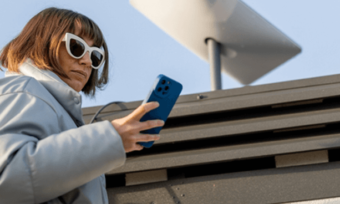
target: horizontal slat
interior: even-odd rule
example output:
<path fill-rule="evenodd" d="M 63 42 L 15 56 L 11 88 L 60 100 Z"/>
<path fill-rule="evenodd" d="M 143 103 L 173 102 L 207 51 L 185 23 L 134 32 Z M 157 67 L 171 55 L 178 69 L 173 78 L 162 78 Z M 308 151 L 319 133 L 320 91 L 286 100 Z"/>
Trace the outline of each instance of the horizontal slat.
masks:
<path fill-rule="evenodd" d="M 123 203 L 154 203 L 171 204 L 175 203 L 198 204 L 218 204 L 223 203 L 238 204 L 249 203 L 253 204 L 274 203 L 280 203 L 336 197 L 340 196 L 339 186 L 340 168 L 340 162 L 331 162 L 331 163 L 276 169 L 272 169 L 252 171 L 198 177 L 182 179 L 172 180 L 164 182 L 145 185 L 135 186 L 127 188 L 122 187 L 107 189 L 110 203 L 120 204 Z"/>
<path fill-rule="evenodd" d="M 318 199 L 316 200 L 300 201 L 296 202 L 284 203 L 280 203 L 283 204 L 335 204 L 340 203 L 340 197 L 337 197 L 335 198 Z"/>
<path fill-rule="evenodd" d="M 318 98 L 331 97 L 340 95 L 340 84 L 332 84 L 330 85 L 321 86 L 315 87 L 308 87 L 299 89 L 295 89 L 255 94 L 242 95 L 233 97 L 212 99 L 211 100 L 207 99 L 200 102 L 184 103 L 183 104 L 179 103 L 177 107 L 171 113 L 170 117 L 178 117 L 186 115 L 192 115 L 213 112 L 242 109 L 284 103 L 296 101 L 307 100 Z"/>
<path fill-rule="evenodd" d="M 331 84 L 316 86 L 304 87 L 258 93 L 251 93 L 244 95 L 240 95 L 225 97 L 223 97 L 223 93 L 220 97 L 211 98 L 207 98 L 200 100 L 182 101 L 179 99 L 169 117 L 178 117 L 190 115 L 201 114 L 212 112 L 241 109 L 264 106 L 299 101 L 336 96 L 340 96 L 340 83 L 335 84 Z M 136 101 L 138 102 L 125 103 L 120 106 L 116 105 L 112 105 L 103 110 L 104 111 L 99 116 L 101 120 L 111 120 L 123 117 L 127 115 L 140 105 L 142 101 Z M 85 122 L 88 123 L 94 114 L 100 107 L 83 108 Z M 228 92 L 230 90 L 223 90 L 224 92 Z M 181 96 L 182 98 L 187 96 Z M 121 111 L 123 106 L 123 111 Z"/>
<path fill-rule="evenodd" d="M 293 139 L 277 141 L 265 142 L 249 144 L 229 146 L 185 151 L 167 153 L 143 156 L 128 157 L 125 165 L 117 169 L 114 169 L 106 174 L 116 174 L 149 170 L 156 169 L 163 169 L 183 166 L 217 162 L 241 159 L 252 158 L 276 155 L 291 153 L 335 148 L 340 146 L 340 139 L 339 141 L 340 134 L 331 134 L 328 135 L 306 138 Z"/>
<path fill-rule="evenodd" d="M 243 95 L 254 94 L 269 92 L 273 92 L 292 89 L 296 89 L 310 87 L 321 86 L 335 84 L 340 84 L 340 74 L 336 75 L 333 75 L 304 79 L 288 81 L 262 85 L 250 86 L 245 86 L 240 88 L 220 90 L 216 91 L 205 92 L 187 95 L 181 97 L 178 101 L 179 103 L 193 101 L 197 100 L 197 96 L 201 95 L 207 98 L 212 99 L 224 97 L 231 97 Z"/>
<path fill-rule="evenodd" d="M 328 150 L 321 150 L 319 151 L 315 151 L 299 153 L 280 155 L 275 157 L 276 168 L 281 168 L 286 167 L 297 166 L 308 165 L 312 164 L 325 163 L 329 162 Z"/>
<path fill-rule="evenodd" d="M 267 92 L 280 91 L 290 89 L 294 89 L 310 87 L 321 86 L 335 84 L 340 84 L 340 74 L 338 75 L 334 75 L 305 79 L 288 81 L 262 85 L 252 86 L 247 86 L 240 88 L 231 89 L 225 90 L 221 90 L 209 92 L 196 93 L 194 94 L 182 95 L 178 100 L 179 103 L 185 102 L 192 102 L 197 101 L 197 96 L 200 95 L 206 96 L 206 98 L 211 99 L 239 96 L 242 95 L 255 94 Z M 95 113 L 101 106 L 97 106 L 95 107 L 91 107 L 83 108 L 84 115 L 91 114 Z M 142 100 L 138 101 L 125 103 L 127 109 L 133 109 L 139 105 L 143 101 Z M 122 109 L 117 106 L 111 106 L 102 112 L 108 112 L 119 111 Z"/>
<path fill-rule="evenodd" d="M 138 185 L 142 184 L 151 183 L 157 182 L 164 181 L 168 180 L 167 174 L 167 170 L 163 169 L 164 170 L 145 171 L 144 172 L 130 173 L 125 175 L 126 185 L 127 186 Z"/>
<path fill-rule="evenodd" d="M 287 114 L 283 115 L 266 117 L 251 119 L 231 121 L 222 122 L 209 124 L 197 125 L 174 128 L 165 129 L 161 131 L 161 139 L 155 142 L 155 144 L 159 144 L 182 141 L 199 139 L 212 137 L 233 135 L 257 132 L 290 128 L 304 126 L 336 122 L 340 121 L 340 108 L 335 109 L 323 110 L 291 114 Z"/>

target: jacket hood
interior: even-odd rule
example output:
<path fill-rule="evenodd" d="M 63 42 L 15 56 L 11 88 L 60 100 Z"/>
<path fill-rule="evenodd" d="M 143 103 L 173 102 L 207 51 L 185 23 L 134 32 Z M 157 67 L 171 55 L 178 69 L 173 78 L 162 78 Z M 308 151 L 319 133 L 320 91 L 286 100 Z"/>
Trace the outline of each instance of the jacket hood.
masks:
<path fill-rule="evenodd" d="M 6 77 L 16 75 L 23 75 L 28 76 L 34 78 L 42 84 L 64 108 L 70 115 L 78 126 L 85 125 L 82 116 L 82 108 L 81 110 L 82 99 L 81 95 L 70 87 L 54 73 L 48 70 L 43 70 L 36 67 L 30 59 L 28 59 L 19 67 L 20 73 L 6 72 L 5 75 Z"/>

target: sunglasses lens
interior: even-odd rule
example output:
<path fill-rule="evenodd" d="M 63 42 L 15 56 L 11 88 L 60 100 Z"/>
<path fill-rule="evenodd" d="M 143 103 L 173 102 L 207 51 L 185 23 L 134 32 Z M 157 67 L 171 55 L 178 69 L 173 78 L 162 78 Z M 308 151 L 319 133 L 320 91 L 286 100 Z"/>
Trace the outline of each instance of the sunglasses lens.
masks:
<path fill-rule="evenodd" d="M 72 54 L 76 57 L 80 57 L 84 52 L 85 48 L 84 44 L 77 40 L 73 39 L 71 39 L 70 42 L 70 50 Z"/>
<path fill-rule="evenodd" d="M 91 55 L 92 65 L 97 68 L 101 63 L 103 59 L 103 55 L 97 51 L 93 51 Z"/>

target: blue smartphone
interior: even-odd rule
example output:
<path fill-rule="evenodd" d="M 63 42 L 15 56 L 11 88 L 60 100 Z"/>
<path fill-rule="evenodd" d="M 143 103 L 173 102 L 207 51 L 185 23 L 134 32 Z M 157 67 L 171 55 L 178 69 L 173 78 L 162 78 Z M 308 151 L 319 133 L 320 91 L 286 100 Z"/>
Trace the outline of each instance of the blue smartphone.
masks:
<path fill-rule="evenodd" d="M 167 119 L 181 92 L 182 90 L 182 85 L 178 82 L 166 76 L 161 74 L 156 79 L 149 93 L 145 99 L 142 104 L 157 101 L 160 105 L 159 107 L 147 113 L 142 117 L 140 121 L 143 121 L 159 119 L 165 122 Z M 158 127 L 147 130 L 140 132 L 143 134 L 157 134 L 161 131 L 162 127 Z M 144 147 L 149 148 L 153 145 L 154 141 L 148 142 L 141 142 L 137 143 Z"/>

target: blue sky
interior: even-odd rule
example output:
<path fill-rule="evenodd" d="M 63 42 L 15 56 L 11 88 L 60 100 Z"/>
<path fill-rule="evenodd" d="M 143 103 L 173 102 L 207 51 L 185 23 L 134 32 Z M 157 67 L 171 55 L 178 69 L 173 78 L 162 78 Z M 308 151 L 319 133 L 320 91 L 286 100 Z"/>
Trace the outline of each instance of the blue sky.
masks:
<path fill-rule="evenodd" d="M 83 107 L 102 105 L 112 101 L 130 101 L 143 100 L 157 75 L 164 74 L 184 84 L 182 94 L 189 94 L 210 91 L 209 64 L 198 57 L 161 30 L 131 6 L 127 0 L 88 1 L 43 0 L 14 0 L 1 2 L 0 23 L 0 48 L 4 46 L 18 34 L 31 17 L 43 9 L 52 6 L 71 9 L 86 15 L 95 21 L 101 28 L 108 43 L 111 60 L 110 65 L 111 69 L 110 82 L 104 91 L 100 91 L 93 100 L 83 96 Z M 302 47 L 302 52 L 273 71 L 258 80 L 251 85 L 257 85 L 329 75 L 339 74 L 340 60 L 340 31 L 339 27 L 340 13 L 338 9 L 340 5 L 340 1 L 336 0 L 242 0 Z M 242 87 L 242 85 L 223 74 L 223 89 L 229 89 Z M 4 76 L 4 72 L 0 72 L 0 78 Z"/>

